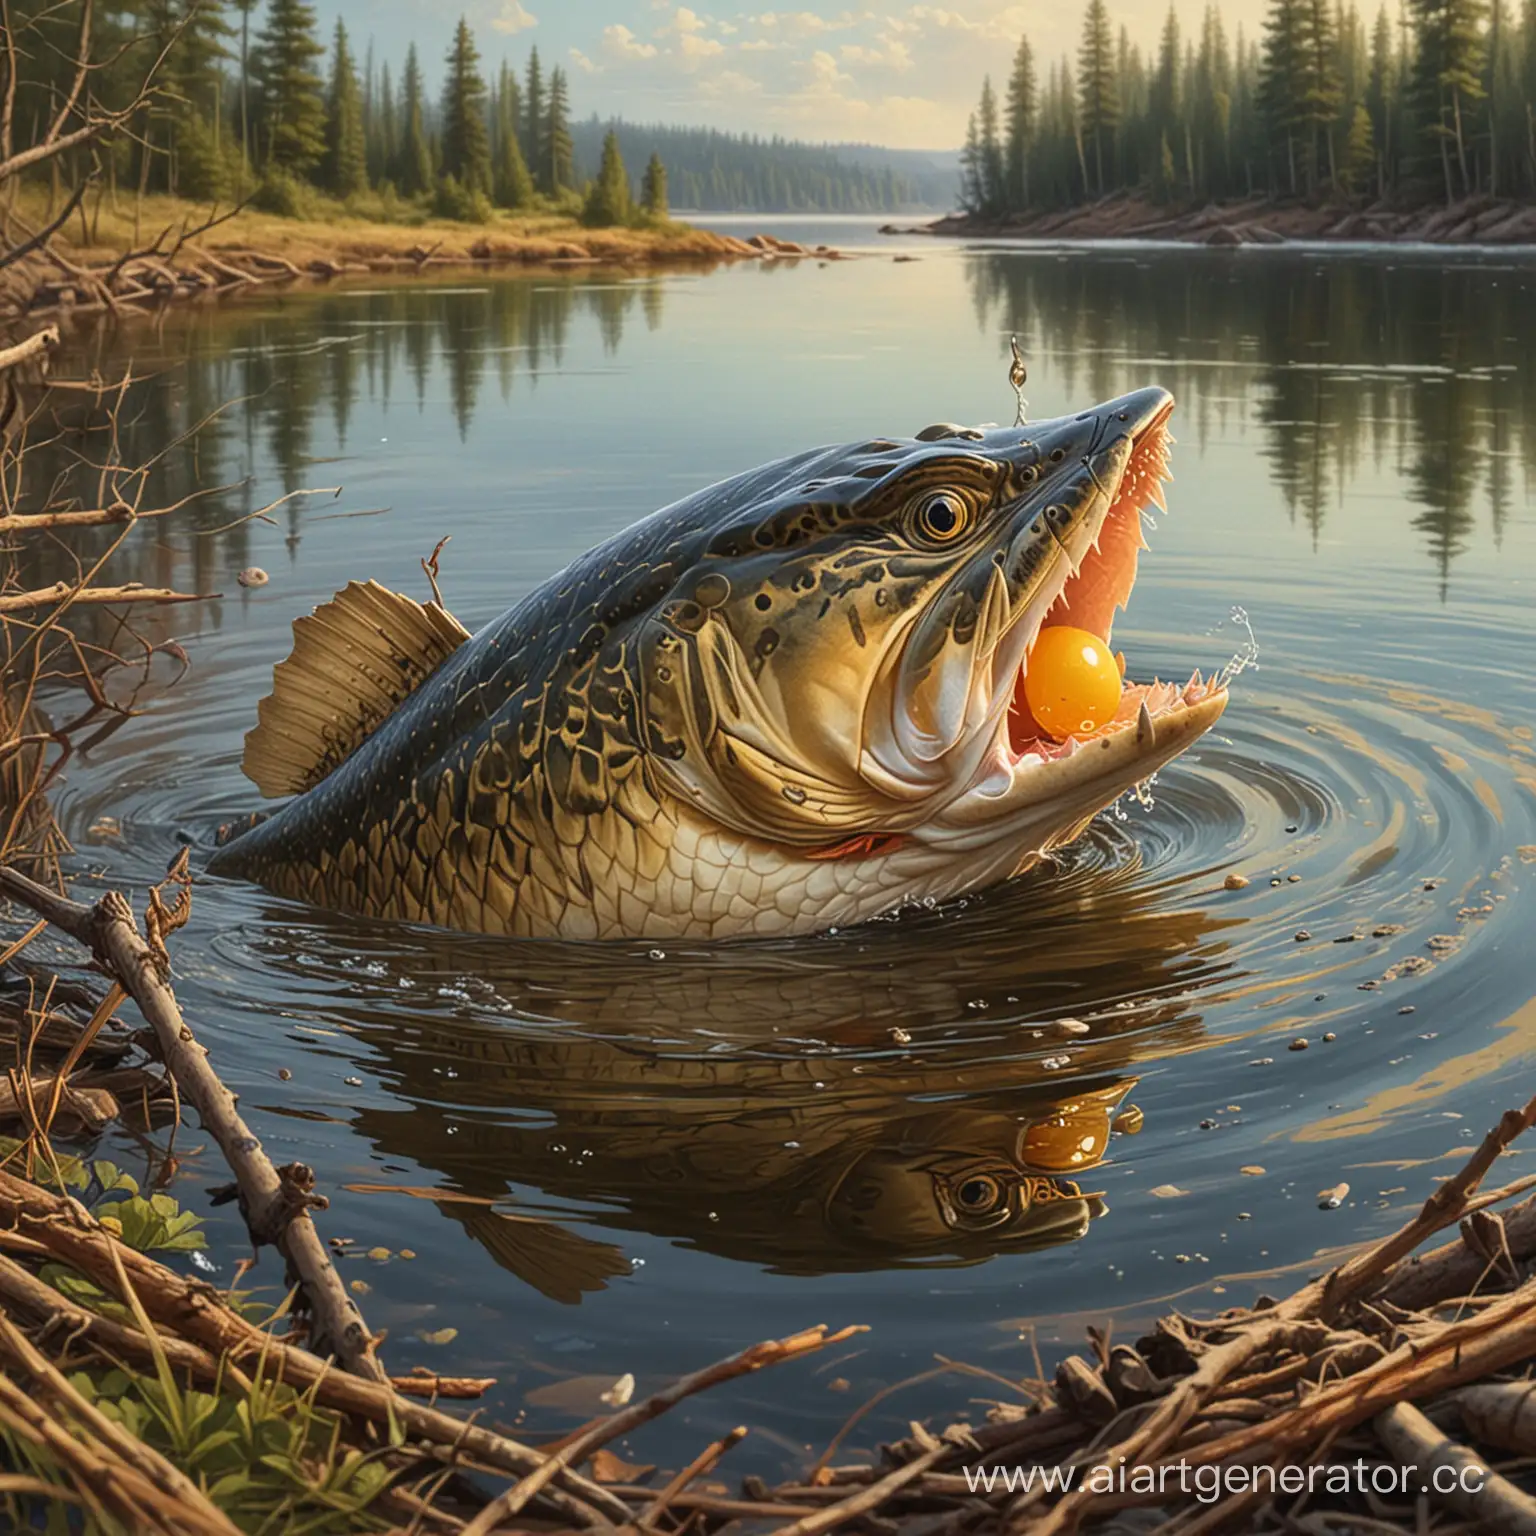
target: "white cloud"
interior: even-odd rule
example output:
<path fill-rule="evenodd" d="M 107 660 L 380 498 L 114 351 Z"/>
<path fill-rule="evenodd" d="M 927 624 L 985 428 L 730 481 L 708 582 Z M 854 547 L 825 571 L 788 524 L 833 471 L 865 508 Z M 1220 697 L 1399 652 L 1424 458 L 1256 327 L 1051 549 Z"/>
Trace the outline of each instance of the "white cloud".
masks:
<path fill-rule="evenodd" d="M 776 51 L 780 45 L 765 39 L 752 39 L 738 45 L 740 51 L 745 53 L 766 52 Z"/>
<path fill-rule="evenodd" d="M 656 58 L 659 50 L 654 44 L 640 42 L 629 28 L 622 24 L 611 24 L 603 29 L 603 44 L 605 49 L 618 57 L 635 60 Z"/>
<path fill-rule="evenodd" d="M 600 66 L 596 65 L 593 60 L 580 49 L 571 46 L 569 50 L 569 55 L 577 69 L 586 74 L 593 74 L 601 72 Z"/>
<path fill-rule="evenodd" d="M 538 23 L 538 18 L 526 10 L 519 0 L 504 0 L 500 11 L 490 22 L 492 30 L 511 35 L 535 27 Z"/>
<path fill-rule="evenodd" d="M 882 37 L 876 39 L 874 46 L 867 46 L 859 44 L 845 44 L 840 47 L 839 55 L 847 64 L 905 71 L 911 69 L 914 64 L 910 49 L 907 44 L 894 37 Z"/>
<path fill-rule="evenodd" d="M 702 38 L 691 33 L 684 33 L 679 38 L 679 53 L 686 60 L 695 61 L 724 54 L 725 48 L 718 40 Z"/>
<path fill-rule="evenodd" d="M 700 95 L 712 99 L 726 98 L 736 100 L 746 97 L 761 95 L 764 88 L 761 82 L 738 71 L 726 69 L 699 83 L 698 88 Z"/>
<path fill-rule="evenodd" d="M 706 23 L 688 6 L 679 6 L 675 13 L 670 27 L 678 33 L 686 35 L 704 30 Z"/>
<path fill-rule="evenodd" d="M 841 85 L 851 83 L 852 77 L 839 69 L 836 58 L 827 51 L 817 49 L 804 64 L 807 77 L 807 90 L 811 92 L 833 92 Z"/>

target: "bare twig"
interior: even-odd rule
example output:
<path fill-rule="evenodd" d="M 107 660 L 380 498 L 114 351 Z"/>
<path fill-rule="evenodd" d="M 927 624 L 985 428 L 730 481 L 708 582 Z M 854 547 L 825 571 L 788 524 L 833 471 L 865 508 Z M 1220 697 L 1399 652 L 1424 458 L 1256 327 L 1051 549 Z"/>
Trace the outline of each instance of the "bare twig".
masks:
<path fill-rule="evenodd" d="M 589 1426 L 546 1457 L 542 1465 L 485 1507 L 466 1528 L 465 1536 L 490 1536 L 499 1523 L 520 1512 L 532 1497 L 562 1469 L 576 1464 L 601 1446 L 657 1416 L 685 1398 L 720 1383 L 834 1345 L 864 1330 L 856 1325 L 829 1335 L 823 1325 L 783 1339 L 762 1342 L 700 1371 L 680 1379 L 670 1387 Z"/>
<path fill-rule="evenodd" d="M 303 1194 L 273 1166 L 187 1026 L 164 973 L 163 961 L 143 939 L 125 897 L 109 891 L 91 908 L 53 894 L 14 870 L 0 867 L 0 892 L 31 907 L 92 951 L 133 999 L 158 1038 L 164 1060 L 182 1095 L 195 1106 L 205 1127 L 217 1142 L 236 1176 L 245 1215 L 255 1242 L 277 1245 L 297 1275 L 313 1313 L 319 1335 L 348 1371 L 379 1382 L 385 1375 L 374 1354 L 375 1342 L 343 1285 L 311 1221 Z"/>
<path fill-rule="evenodd" d="M 25 612 L 60 604 L 75 606 L 83 604 L 149 604 L 163 606 L 208 600 L 223 595 L 216 593 L 184 593 L 169 589 L 145 587 L 135 582 L 113 587 L 78 587 L 60 580 L 51 587 L 24 592 L 0 595 L 0 613 Z"/>

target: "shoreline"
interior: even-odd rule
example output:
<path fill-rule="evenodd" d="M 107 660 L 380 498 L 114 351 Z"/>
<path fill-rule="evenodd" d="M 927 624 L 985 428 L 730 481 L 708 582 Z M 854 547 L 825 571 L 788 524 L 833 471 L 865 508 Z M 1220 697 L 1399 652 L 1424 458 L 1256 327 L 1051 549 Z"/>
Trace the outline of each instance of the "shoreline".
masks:
<path fill-rule="evenodd" d="M 883 225 L 882 233 L 961 238 L 1005 238 L 1022 240 L 1164 242 L 1233 247 L 1331 243 L 1429 245 L 1468 247 L 1536 245 L 1536 204 L 1479 196 L 1453 204 L 1403 209 L 1381 203 L 1316 206 L 1261 197 L 1172 211 L 1142 196 L 1120 191 L 1076 208 L 1001 219 L 954 213 L 920 226 Z"/>
<path fill-rule="evenodd" d="M 553 270 L 619 268 L 635 270 L 754 261 L 847 260 L 851 254 L 826 246 L 811 247 L 765 233 L 740 238 L 677 222 L 651 228 L 589 228 L 564 217 L 504 219 L 486 227 L 438 221 L 412 225 L 350 221 L 325 223 L 241 212 L 212 224 L 185 205 L 163 200 L 142 225 L 160 233 L 151 239 L 125 228 L 87 243 L 71 244 L 56 235 L 49 248 L 31 251 L 0 274 L 0 326 L 11 330 L 34 320 L 55 323 L 77 316 L 152 314 L 168 303 L 228 298 L 271 287 L 326 282 L 343 277 L 392 274 L 408 277 L 460 268 Z"/>

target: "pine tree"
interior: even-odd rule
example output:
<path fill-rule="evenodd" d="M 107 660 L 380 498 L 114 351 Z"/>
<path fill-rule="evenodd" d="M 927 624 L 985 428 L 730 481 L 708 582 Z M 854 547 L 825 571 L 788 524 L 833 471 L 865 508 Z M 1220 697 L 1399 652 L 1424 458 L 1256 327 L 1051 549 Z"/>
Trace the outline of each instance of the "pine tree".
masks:
<path fill-rule="evenodd" d="M 232 0 L 240 12 L 239 77 L 239 114 L 242 167 L 242 188 L 243 192 L 244 167 L 253 161 L 253 146 L 251 135 L 250 89 L 252 78 L 250 40 L 250 15 L 260 0 Z"/>
<path fill-rule="evenodd" d="M 972 113 L 968 122 L 966 138 L 961 153 L 960 201 L 964 211 L 973 215 L 981 213 L 985 205 L 982 174 L 982 150 L 976 115 Z"/>
<path fill-rule="evenodd" d="M 398 128 L 395 95 L 389 65 L 385 64 L 381 70 L 376 113 L 376 128 L 370 170 L 374 179 L 381 182 L 392 177 L 398 154 Z"/>
<path fill-rule="evenodd" d="M 1467 157 L 1468 119 L 1470 110 L 1483 96 L 1484 39 L 1482 29 L 1485 12 L 1484 0 L 1407 0 L 1416 42 L 1413 80 L 1416 114 L 1426 136 L 1438 144 L 1447 201 L 1454 201 L 1457 179 L 1465 196 L 1474 190 Z M 1452 177 L 1453 151 L 1457 176 Z"/>
<path fill-rule="evenodd" d="M 533 168 L 539 191 L 550 193 L 554 190 L 546 181 L 547 159 L 544 150 L 546 104 L 545 89 L 537 46 L 531 49 L 527 65 L 524 98 L 525 125 L 522 145 L 527 163 Z"/>
<path fill-rule="evenodd" d="M 523 145 L 524 119 L 522 92 L 515 70 L 504 60 L 499 71 L 497 99 L 498 126 L 500 134 L 516 137 L 526 163 L 526 149 Z M 498 143 L 497 148 L 499 153 L 502 146 Z"/>
<path fill-rule="evenodd" d="M 984 209 L 992 216 L 1000 215 L 1005 207 L 1005 170 L 996 99 L 989 75 L 984 82 L 978 109 L 978 128 L 980 144 L 980 162 L 981 194 Z"/>
<path fill-rule="evenodd" d="M 271 0 L 266 23 L 260 34 L 251 67 L 259 99 L 259 118 L 267 163 L 283 171 L 302 174 L 319 162 L 326 150 L 324 82 L 313 66 L 325 51 L 315 36 L 315 10 L 303 0 Z"/>
<path fill-rule="evenodd" d="M 1376 151 L 1371 116 L 1364 102 L 1358 102 L 1355 107 L 1345 145 L 1344 160 L 1340 179 L 1345 191 L 1353 193 L 1368 185 L 1376 169 Z"/>
<path fill-rule="evenodd" d="M 495 201 L 502 206 L 513 209 L 525 209 L 532 206 L 536 197 L 536 188 L 521 147 L 519 124 L 521 101 L 515 76 L 504 62 L 498 84 L 495 119 L 497 124 Z"/>
<path fill-rule="evenodd" d="M 172 194 L 202 200 L 223 197 L 230 164 L 226 163 L 220 143 L 222 63 L 232 56 L 227 44 L 234 36 L 218 2 L 186 9 L 173 1 L 156 6 L 152 11 L 151 32 L 156 50 L 168 50 L 161 78 L 171 102 L 165 114 L 168 152 L 160 166 L 165 186 Z"/>
<path fill-rule="evenodd" d="M 1163 131 L 1160 136 L 1158 167 L 1156 179 L 1156 187 L 1162 199 L 1170 196 L 1177 181 L 1176 165 L 1167 132 Z"/>
<path fill-rule="evenodd" d="M 1296 118 L 1306 135 L 1306 167 L 1310 192 L 1316 189 L 1325 160 L 1330 182 L 1337 180 L 1333 128 L 1343 96 L 1339 72 L 1338 37 L 1331 0 L 1301 0 L 1300 16 L 1302 29 L 1301 92 L 1296 105 Z M 1318 137 L 1323 139 L 1323 149 L 1319 152 Z"/>
<path fill-rule="evenodd" d="M 1292 195 L 1298 190 L 1296 134 L 1302 121 L 1301 103 L 1305 92 L 1306 64 L 1306 34 L 1302 9 L 1307 0 L 1272 0 L 1265 26 L 1260 83 L 1260 106 L 1273 140 L 1283 140 L 1286 157 L 1286 179 Z"/>
<path fill-rule="evenodd" d="M 1171 4 L 1160 35 L 1158 60 L 1151 88 L 1152 125 L 1162 135 L 1169 138 L 1176 133 L 1182 107 L 1181 84 L 1181 38 L 1179 21 L 1175 7 Z"/>
<path fill-rule="evenodd" d="M 1088 0 L 1079 55 L 1079 90 L 1081 113 L 1081 134 L 1093 160 L 1095 184 L 1100 195 L 1104 192 L 1106 158 L 1113 170 L 1114 135 L 1120 121 L 1120 104 L 1115 65 L 1114 44 L 1105 0 Z"/>
<path fill-rule="evenodd" d="M 665 220 L 669 214 L 667 171 L 658 152 L 653 151 L 647 164 L 642 181 L 641 206 L 644 213 L 653 219 Z"/>
<path fill-rule="evenodd" d="M 444 176 L 452 176 L 466 193 L 489 196 L 493 183 L 486 118 L 486 88 L 479 71 L 479 55 L 466 19 L 460 18 L 447 59 L 448 73 L 443 93 L 441 166 Z"/>
<path fill-rule="evenodd" d="M 344 198 L 366 190 L 368 185 L 365 142 L 360 91 L 344 25 L 339 20 L 336 25 L 331 80 L 327 99 L 326 150 L 323 166 L 323 183 L 334 196 Z"/>
<path fill-rule="evenodd" d="M 401 192 L 407 196 L 419 196 L 431 190 L 435 179 L 433 162 L 424 122 L 424 91 L 419 61 L 414 44 L 408 48 L 402 80 L 400 117 L 401 139 L 394 178 Z"/>
<path fill-rule="evenodd" d="M 1006 201 L 1010 208 L 1022 210 L 1029 206 L 1029 161 L 1033 143 L 1037 111 L 1037 93 L 1032 50 L 1027 38 L 1020 38 L 1009 80 L 1006 103 L 1005 167 Z"/>
<path fill-rule="evenodd" d="M 1384 194 L 1388 187 L 1393 148 L 1392 121 L 1394 100 L 1397 88 L 1391 21 L 1384 3 L 1379 10 L 1372 34 L 1369 77 L 1364 98 L 1372 120 L 1373 140 L 1377 155 L 1377 190 Z"/>
<path fill-rule="evenodd" d="M 575 185 L 573 145 L 569 125 L 569 104 L 567 80 L 563 69 L 557 67 L 551 73 L 547 114 L 541 145 L 546 165 L 547 190 L 553 197 Z"/>
<path fill-rule="evenodd" d="M 604 227 L 628 223 L 632 212 L 629 179 L 623 160 L 617 133 L 611 129 L 604 136 L 599 172 L 587 191 L 582 217 L 585 224 Z"/>

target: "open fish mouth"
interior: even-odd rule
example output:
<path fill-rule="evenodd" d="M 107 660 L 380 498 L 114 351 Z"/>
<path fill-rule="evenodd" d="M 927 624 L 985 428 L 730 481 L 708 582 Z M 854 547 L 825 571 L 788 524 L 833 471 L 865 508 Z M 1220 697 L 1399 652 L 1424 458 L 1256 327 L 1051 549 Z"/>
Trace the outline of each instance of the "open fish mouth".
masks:
<path fill-rule="evenodd" d="M 1219 673 L 1206 679 L 1197 668 L 1184 684 L 1156 679 L 1139 683 L 1126 676 L 1124 657 L 1117 655 L 1123 678 L 1120 705 L 1110 720 L 1057 737 L 1034 720 L 1025 692 L 1030 654 L 1042 630 L 1067 625 L 1094 635 L 1109 648 L 1116 614 L 1127 607 L 1136 581 L 1141 552 L 1149 548 L 1145 531 L 1148 510 L 1168 511 L 1163 486 L 1170 481 L 1169 450 L 1175 442 L 1168 428 L 1174 401 L 1165 395 L 1133 437 L 1130 452 L 1103 507 L 1073 536 L 1057 540 L 1063 554 L 1059 569 L 1022 618 L 1024 658 L 1017 671 L 1007 716 L 1006 746 L 1015 768 L 1072 758 L 1087 742 L 1134 730 L 1151 745 L 1160 723 L 1226 695 Z"/>

